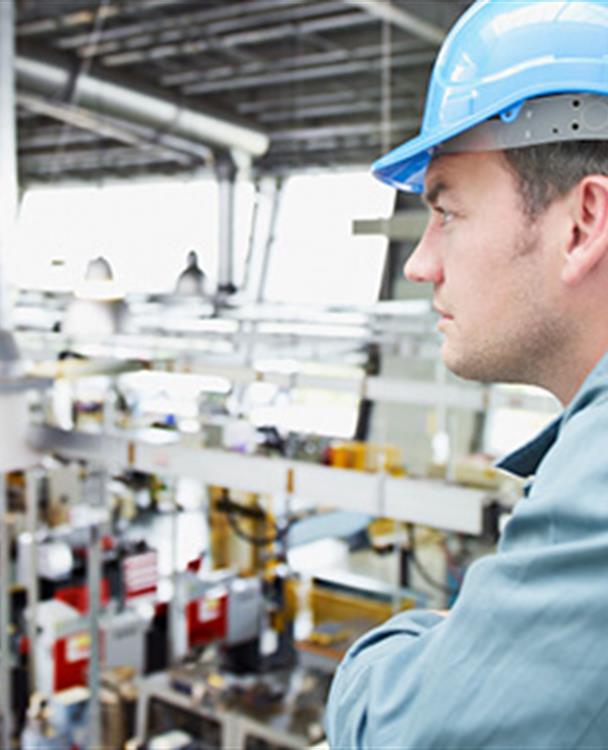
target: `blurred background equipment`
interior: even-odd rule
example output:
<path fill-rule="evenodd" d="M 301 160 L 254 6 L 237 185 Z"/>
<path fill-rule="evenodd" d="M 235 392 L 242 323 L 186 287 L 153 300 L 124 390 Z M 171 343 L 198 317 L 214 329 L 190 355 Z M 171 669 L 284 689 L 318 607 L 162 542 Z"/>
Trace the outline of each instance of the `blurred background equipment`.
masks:
<path fill-rule="evenodd" d="M 113 0 L 6 0 L 0 3 L 0 172 L 3 188 L 0 217 L 0 487 L 0 738 L 2 748 L 87 750 L 91 747 L 192 750 L 300 750 L 323 742 L 323 710 L 332 674 L 349 645 L 368 628 L 409 607 L 450 607 L 473 560 L 492 551 L 521 489 L 492 469 L 492 459 L 542 427 L 558 409 L 553 398 L 537 390 L 463 383 L 442 366 L 429 289 L 410 288 L 401 271 L 427 221 L 419 204 L 372 181 L 368 164 L 418 126 L 426 81 L 444 32 L 470 2 L 232 0 L 124 2 Z"/>

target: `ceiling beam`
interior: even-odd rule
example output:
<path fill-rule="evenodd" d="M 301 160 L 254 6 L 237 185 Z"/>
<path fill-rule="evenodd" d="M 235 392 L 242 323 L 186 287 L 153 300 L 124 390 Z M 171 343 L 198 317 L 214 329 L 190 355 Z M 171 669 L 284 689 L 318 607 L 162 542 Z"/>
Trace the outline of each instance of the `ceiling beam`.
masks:
<path fill-rule="evenodd" d="M 365 135 L 379 131 L 382 127 L 382 122 L 372 121 L 313 127 L 294 128 L 272 131 L 272 142 L 299 140 L 312 140 L 336 137 L 345 137 L 353 135 Z M 419 118 L 411 117 L 394 121 L 392 125 L 393 129 L 401 131 L 409 131 L 419 127 Z"/>
<path fill-rule="evenodd" d="M 175 31 L 184 27 L 203 26 L 217 20 L 238 17 L 245 14 L 276 7 L 277 0 L 251 0 L 247 3 L 230 4 L 225 2 L 220 6 L 171 16 L 153 18 L 105 28 L 101 30 L 97 37 L 98 46 L 101 53 L 105 49 L 101 46 L 107 42 L 119 42 L 123 40 L 131 42 L 138 36 L 148 33 L 155 34 L 161 34 L 168 31 Z M 63 49 L 84 48 L 90 45 L 90 32 L 61 37 L 58 41 L 58 46 Z M 111 48 L 107 51 L 117 51 L 120 47 Z M 17 30 L 21 34 L 21 25 Z"/>
<path fill-rule="evenodd" d="M 357 60 L 367 59 L 378 60 L 382 53 L 382 47 L 378 44 L 369 44 L 349 49 L 341 48 L 311 53 L 295 53 L 273 59 L 261 60 L 254 62 L 248 62 L 241 65 L 222 65 L 209 69 L 198 68 L 166 74 L 161 77 L 161 84 L 168 87 L 181 86 L 193 83 L 215 80 L 232 80 L 243 76 L 282 70 L 296 69 Z M 409 52 L 420 52 L 420 45 L 409 41 L 395 44 L 392 49 L 393 55 Z"/>
<path fill-rule="evenodd" d="M 146 62 L 153 62 L 163 59 L 196 55 L 211 50 L 242 45 L 255 45 L 278 41 L 284 42 L 288 40 L 313 34 L 369 25 L 372 20 L 369 16 L 356 12 L 296 22 L 286 22 L 262 28 L 239 31 L 210 39 L 194 39 L 189 41 L 163 44 L 140 50 L 132 50 L 101 56 L 101 62 L 108 67 L 114 67 Z"/>
<path fill-rule="evenodd" d="M 363 99 L 355 102 L 339 102 L 331 104 L 320 105 L 297 108 L 289 108 L 261 113 L 259 117 L 259 122 L 268 125 L 272 123 L 277 123 L 301 120 L 350 116 L 364 114 L 380 114 L 382 105 L 380 100 Z M 406 97 L 392 98 L 391 105 L 393 113 L 404 110 L 413 115 L 417 114 L 413 97 Z"/>
<path fill-rule="evenodd" d="M 19 131 L 18 145 L 20 155 L 32 151 L 47 151 L 57 148 L 58 143 L 62 142 L 67 148 L 77 145 L 97 145 L 102 147 L 104 143 L 97 134 L 74 128 L 66 129 L 61 123 L 24 131 Z"/>
<path fill-rule="evenodd" d="M 258 75 L 243 76 L 239 78 L 216 81 L 205 81 L 185 86 L 180 90 L 186 95 L 197 95 L 230 91 L 306 81 L 333 78 L 358 74 L 372 74 L 381 69 L 382 65 L 382 59 L 377 60 L 354 60 L 336 64 L 306 68 L 298 68 L 291 70 L 269 72 Z M 431 65 L 435 58 L 434 52 L 422 51 L 424 52 L 412 52 L 392 57 L 390 63 L 392 68 Z"/>
<path fill-rule="evenodd" d="M 86 26 L 92 26 L 98 16 L 104 20 L 118 16 L 120 12 L 118 8 L 112 5 L 93 9 L 74 10 L 68 13 L 46 17 L 19 23 L 16 30 L 19 37 L 51 34 L 70 31 L 77 27 Z"/>
<path fill-rule="evenodd" d="M 296 109 L 309 106 L 316 106 L 341 102 L 350 102 L 359 101 L 360 95 L 366 97 L 371 94 L 378 95 L 378 86 L 373 87 L 362 92 L 359 88 L 355 91 L 341 87 L 337 89 L 328 89 L 325 85 L 322 90 L 314 93 L 300 94 L 295 96 L 291 93 L 273 96 L 269 95 L 267 98 L 241 101 L 235 105 L 238 112 L 244 115 L 258 114 L 270 111 L 292 108 Z"/>
<path fill-rule="evenodd" d="M 221 15 L 214 21 L 212 14 L 218 17 L 217 9 L 190 14 L 189 22 L 176 25 L 176 19 L 157 19 L 154 26 L 148 25 L 141 31 L 104 41 L 103 33 L 93 42 L 84 35 L 60 40 L 57 45 L 65 50 L 77 46 L 79 57 L 104 56 L 164 45 L 203 39 L 216 41 L 219 47 L 223 35 L 274 25 L 285 21 L 294 22 L 299 20 L 338 14 L 346 10 L 341 0 L 319 3 L 310 3 L 300 6 L 293 3 L 282 5 L 276 0 L 272 0 L 263 7 L 254 7 L 255 13 L 247 12 L 249 6 L 241 4 L 234 6 L 226 4 Z M 118 27 L 109 31 L 116 34 L 125 28 Z M 75 39 L 80 44 L 74 45 Z M 164 28 L 170 22 L 171 26 Z"/>
<path fill-rule="evenodd" d="M 72 172 L 84 173 L 96 170 L 102 171 L 141 167 L 146 167 L 157 164 L 171 164 L 178 166 L 172 157 L 163 158 L 159 153 L 148 153 L 125 146 L 119 146 L 114 148 L 107 148 L 101 151 L 97 149 L 90 150 L 86 149 L 73 150 L 57 153 L 24 155 L 20 161 L 20 168 L 29 176 L 55 175 L 59 173 Z"/>
<path fill-rule="evenodd" d="M 424 20 L 409 12 L 392 4 L 391 0 L 342 0 L 345 4 L 359 8 L 368 14 L 393 25 L 436 46 L 441 46 L 446 36 L 446 32 L 443 28 Z"/>
<path fill-rule="evenodd" d="M 17 97 L 18 104 L 28 110 L 52 118 L 70 126 L 93 133 L 101 138 L 111 139 L 153 154 L 164 160 L 173 160 L 190 167 L 194 162 L 210 162 L 213 158 L 212 152 L 205 146 L 139 126 L 118 121 L 69 104 L 50 100 L 37 95 L 20 92 Z M 61 132 L 55 146 L 60 149 L 63 145 Z"/>

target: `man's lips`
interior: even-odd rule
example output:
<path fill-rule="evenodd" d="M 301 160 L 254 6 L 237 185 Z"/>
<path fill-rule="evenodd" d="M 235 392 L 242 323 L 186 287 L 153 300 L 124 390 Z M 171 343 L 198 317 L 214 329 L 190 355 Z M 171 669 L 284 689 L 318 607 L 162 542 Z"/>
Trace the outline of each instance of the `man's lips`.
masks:
<path fill-rule="evenodd" d="M 442 319 L 446 319 L 450 320 L 454 317 L 436 305 L 434 305 L 433 308 L 440 316 Z"/>

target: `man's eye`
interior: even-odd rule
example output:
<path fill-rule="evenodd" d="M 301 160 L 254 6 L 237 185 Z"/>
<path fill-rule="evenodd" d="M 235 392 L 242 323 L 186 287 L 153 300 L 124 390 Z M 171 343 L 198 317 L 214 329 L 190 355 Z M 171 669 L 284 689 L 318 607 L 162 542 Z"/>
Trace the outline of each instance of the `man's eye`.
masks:
<path fill-rule="evenodd" d="M 451 222 L 454 218 L 454 213 L 440 206 L 434 206 L 433 210 L 438 216 L 441 224 L 445 225 Z"/>

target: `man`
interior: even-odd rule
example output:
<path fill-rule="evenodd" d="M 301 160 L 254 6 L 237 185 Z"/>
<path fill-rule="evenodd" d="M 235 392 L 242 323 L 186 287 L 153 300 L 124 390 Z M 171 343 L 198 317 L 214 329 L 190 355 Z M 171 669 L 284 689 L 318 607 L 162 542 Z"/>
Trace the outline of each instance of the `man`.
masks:
<path fill-rule="evenodd" d="M 608 0 L 560 1 L 484 0 L 473 5 L 453 29 L 442 48 L 431 80 L 422 133 L 375 163 L 375 175 L 398 188 L 423 193 L 431 212 L 427 230 L 404 269 L 409 280 L 432 282 L 445 362 L 456 374 L 476 380 L 531 383 L 551 390 L 566 406 L 562 416 L 535 439 L 502 461 L 501 468 L 531 480 L 500 541 L 498 554 L 478 561 L 470 568 L 455 606 L 447 616 L 421 611 L 398 615 L 354 644 L 337 673 L 327 706 L 327 729 L 331 748 L 502 749 L 608 748 L 608 290 Z"/>

